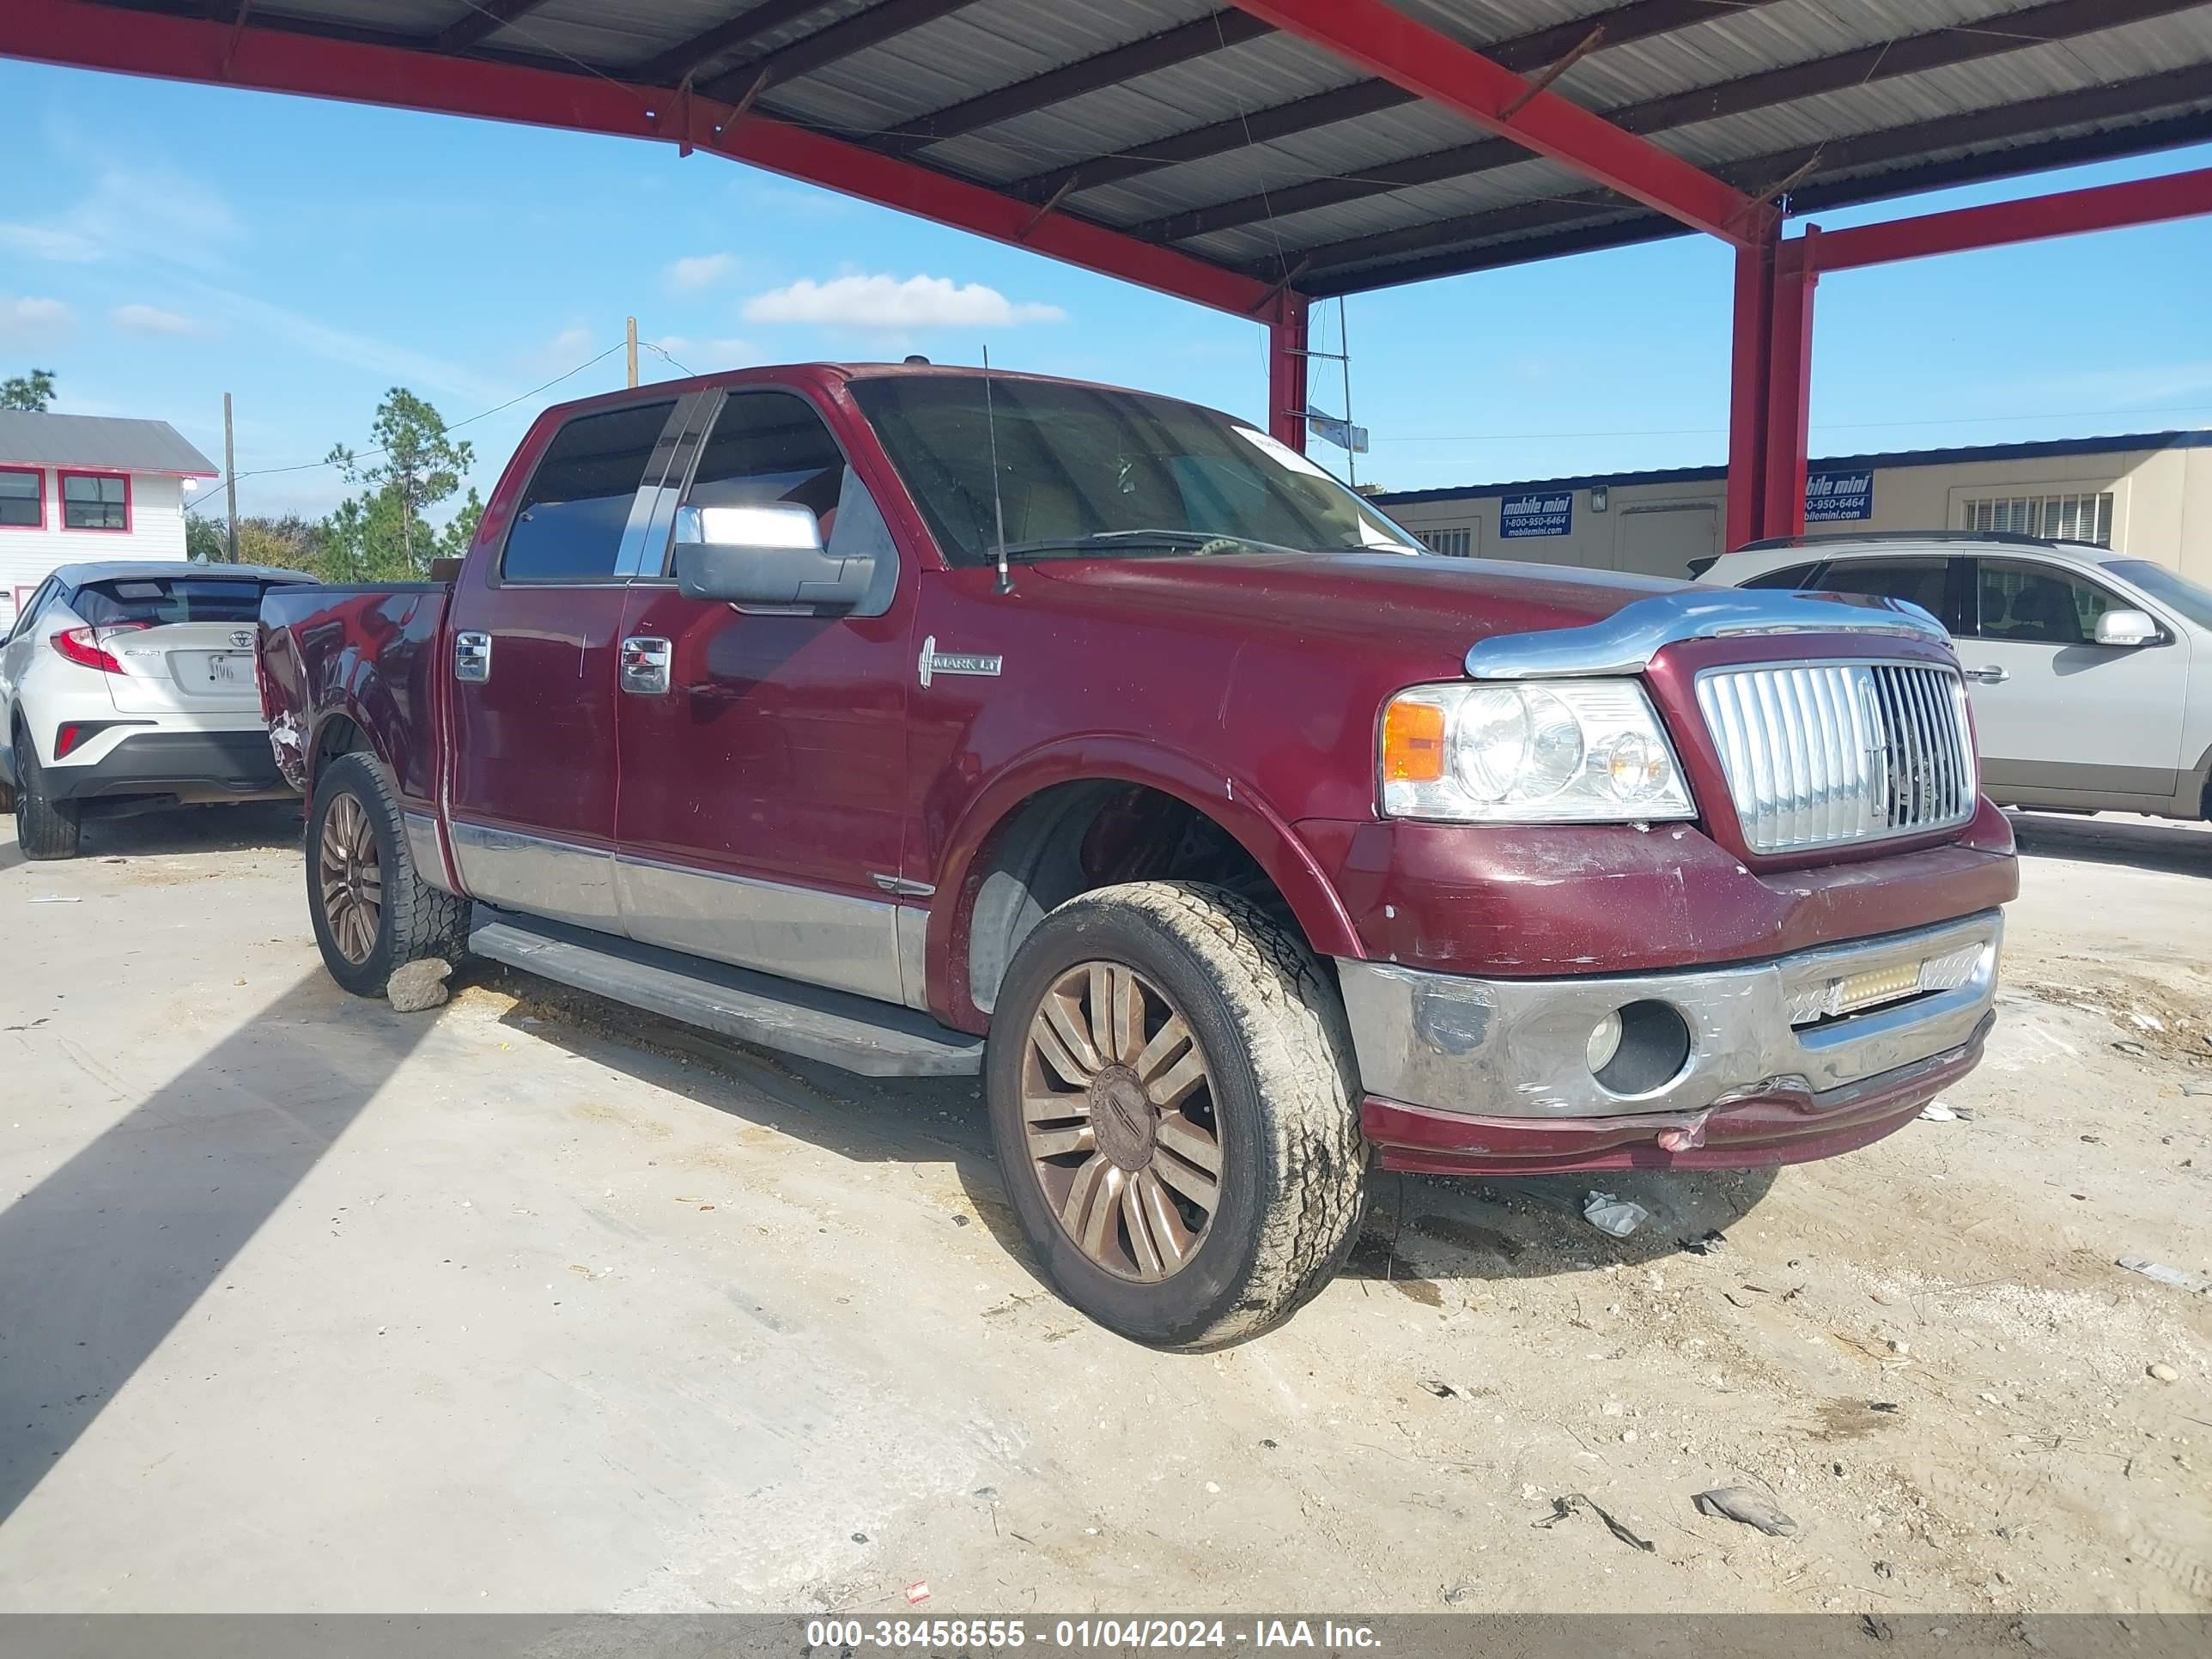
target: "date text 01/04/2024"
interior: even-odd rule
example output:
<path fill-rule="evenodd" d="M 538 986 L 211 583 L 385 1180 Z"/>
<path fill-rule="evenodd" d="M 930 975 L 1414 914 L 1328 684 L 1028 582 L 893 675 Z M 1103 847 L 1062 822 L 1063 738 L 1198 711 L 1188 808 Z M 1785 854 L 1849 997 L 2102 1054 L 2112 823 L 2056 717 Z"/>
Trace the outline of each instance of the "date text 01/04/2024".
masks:
<path fill-rule="evenodd" d="M 1308 1648 L 1332 1651 L 1376 1647 L 1377 1637 L 1368 1626 L 1299 1620 L 1255 1620 L 1244 1626 L 1218 1619 L 1096 1618 L 1047 1620 L 1016 1618 L 915 1620 L 826 1619 L 808 1621 L 806 1649 L 963 1649 L 969 1650 L 1007 1650 L 1034 1645 L 1060 1649 L 1220 1649 L 1238 1646 L 1263 1649 Z"/>

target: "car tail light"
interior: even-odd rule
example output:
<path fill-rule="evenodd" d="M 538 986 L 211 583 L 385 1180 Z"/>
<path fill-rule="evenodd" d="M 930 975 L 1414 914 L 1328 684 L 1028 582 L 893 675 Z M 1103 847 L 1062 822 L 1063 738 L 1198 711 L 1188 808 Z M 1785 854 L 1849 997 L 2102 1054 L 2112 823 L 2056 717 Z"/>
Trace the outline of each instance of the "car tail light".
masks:
<path fill-rule="evenodd" d="M 54 747 L 55 758 L 58 760 L 67 757 L 77 748 L 87 735 L 100 729 L 98 725 L 68 721 L 58 729 Z"/>
<path fill-rule="evenodd" d="M 118 632 L 136 631 L 132 626 L 105 629 L 81 627 L 56 633 L 50 641 L 59 653 L 72 662 L 107 673 L 120 674 L 126 672 L 120 662 L 103 647 L 103 639 Z"/>

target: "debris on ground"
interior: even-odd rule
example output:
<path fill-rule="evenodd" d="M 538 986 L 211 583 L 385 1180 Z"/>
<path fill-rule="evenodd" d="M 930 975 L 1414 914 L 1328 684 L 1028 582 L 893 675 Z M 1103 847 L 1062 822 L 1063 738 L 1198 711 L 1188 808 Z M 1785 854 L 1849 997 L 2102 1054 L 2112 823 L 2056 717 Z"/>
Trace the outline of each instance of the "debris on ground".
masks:
<path fill-rule="evenodd" d="M 2198 1294 L 2212 1294 L 2212 1279 L 2170 1265 L 2136 1256 L 2123 1256 L 2117 1259 L 2117 1265 L 2160 1283 Z"/>
<path fill-rule="evenodd" d="M 2175 1368 L 2162 1362 L 2156 1362 L 2147 1367 L 2147 1374 L 2154 1379 L 2167 1384 L 2179 1381 L 2179 1374 Z"/>
<path fill-rule="evenodd" d="M 931 1595 L 931 1589 L 927 1581 L 917 1581 L 905 1587 L 904 1596 L 908 1605 L 919 1604 L 928 1600 Z"/>
<path fill-rule="evenodd" d="M 1958 1120 L 1959 1115 L 1952 1106 L 1940 1098 L 1930 1102 L 1919 1114 L 1920 1120 L 1932 1121 L 1951 1121 Z"/>
<path fill-rule="evenodd" d="M 1799 1528 L 1796 1521 L 1761 1495 L 1743 1486 L 1713 1489 L 1695 1494 L 1692 1501 L 1699 1513 L 1730 1519 L 1753 1528 L 1771 1536 L 1795 1537 Z"/>
<path fill-rule="evenodd" d="M 420 1012 L 441 1006 L 449 999 L 446 981 L 453 970 L 451 963 L 441 958 L 428 958 L 404 964 L 392 973 L 386 985 L 386 998 L 396 1012 Z"/>
<path fill-rule="evenodd" d="M 1684 1251 L 1700 1255 L 1708 1255 L 1715 1253 L 1726 1244 L 1725 1236 L 1717 1229 L 1711 1229 L 1697 1237 L 1678 1240 L 1678 1247 Z"/>
<path fill-rule="evenodd" d="M 1583 1212 L 1585 1220 L 1612 1237 L 1624 1238 L 1629 1237 L 1648 1218 L 1650 1212 L 1632 1201 L 1618 1199 L 1612 1194 L 1593 1191 L 1585 1197 Z"/>
<path fill-rule="evenodd" d="M 1538 1528 L 1547 1528 L 1569 1517 L 1580 1509 L 1586 1509 L 1598 1518 L 1615 1537 L 1643 1552 L 1656 1552 L 1655 1543 L 1638 1535 L 1601 1506 L 1580 1492 L 1553 1498 L 1552 1516 L 1531 1524 Z"/>
<path fill-rule="evenodd" d="M 1422 1379 L 1419 1385 L 1426 1391 L 1441 1399 L 1455 1398 L 1459 1392 L 1455 1387 L 1439 1379 Z"/>
<path fill-rule="evenodd" d="M 1455 1606 L 1462 1605 L 1470 1599 L 1473 1592 L 1468 1587 L 1463 1584 L 1453 1585 L 1443 1592 L 1443 1598 L 1446 1604 Z"/>

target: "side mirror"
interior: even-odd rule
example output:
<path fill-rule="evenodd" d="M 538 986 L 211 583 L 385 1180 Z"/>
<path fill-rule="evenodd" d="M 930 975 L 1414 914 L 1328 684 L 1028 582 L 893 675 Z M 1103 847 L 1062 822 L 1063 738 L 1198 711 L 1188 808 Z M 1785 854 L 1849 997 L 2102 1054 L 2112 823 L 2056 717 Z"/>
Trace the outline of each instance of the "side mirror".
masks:
<path fill-rule="evenodd" d="M 774 503 L 757 506 L 680 506 L 675 520 L 675 568 L 679 590 L 686 598 L 749 605 L 848 611 L 863 601 L 875 568 L 872 555 L 833 556 L 823 546 L 818 520 L 811 510 L 796 504 Z"/>
<path fill-rule="evenodd" d="M 2151 643 L 2160 636 L 2160 630 L 2154 617 L 2142 611 L 2132 609 L 2117 609 L 2106 611 L 2098 617 L 2094 628 L 2095 642 L 2102 646 L 2132 647 Z"/>

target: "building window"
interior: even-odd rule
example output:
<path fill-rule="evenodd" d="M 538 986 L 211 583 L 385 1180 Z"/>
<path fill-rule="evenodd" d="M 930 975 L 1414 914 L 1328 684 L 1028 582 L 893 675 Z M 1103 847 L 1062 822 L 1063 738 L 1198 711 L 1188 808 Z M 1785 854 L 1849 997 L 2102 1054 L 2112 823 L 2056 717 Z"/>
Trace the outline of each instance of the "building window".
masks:
<path fill-rule="evenodd" d="M 64 528 L 73 531 L 128 532 L 130 526 L 130 483 L 127 477 L 110 474 L 64 473 L 60 474 Z"/>
<path fill-rule="evenodd" d="M 1419 538 L 1432 552 L 1450 556 L 1465 557 L 1471 556 L 1473 532 L 1469 526 L 1416 531 Z"/>
<path fill-rule="evenodd" d="M 44 471 L 34 469 L 0 468 L 0 528 L 43 528 Z"/>
<path fill-rule="evenodd" d="M 2109 547 L 2112 540 L 2114 494 L 2104 492 L 1977 498 L 1961 501 L 1960 528 L 1971 531 L 2006 532 Z"/>

